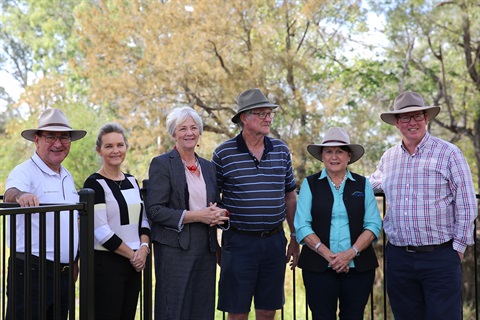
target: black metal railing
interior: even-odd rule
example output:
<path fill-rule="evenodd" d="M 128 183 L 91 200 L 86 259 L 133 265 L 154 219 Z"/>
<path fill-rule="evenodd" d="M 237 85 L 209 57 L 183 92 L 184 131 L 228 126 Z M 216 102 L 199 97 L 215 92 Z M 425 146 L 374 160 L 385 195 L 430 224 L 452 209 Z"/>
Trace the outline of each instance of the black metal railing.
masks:
<path fill-rule="evenodd" d="M 76 204 L 54 205 L 43 205 L 39 207 L 21 208 L 15 204 L 0 202 L 0 250 L 1 254 L 0 261 L 0 295 L 1 319 L 5 318 L 7 300 L 6 295 L 7 260 L 10 252 L 6 244 L 6 215 L 13 216 L 19 214 L 27 214 L 52 212 L 68 211 L 73 212 L 78 210 L 80 223 L 80 270 L 79 281 L 75 284 L 76 291 L 70 295 L 71 307 L 69 315 L 69 319 L 93 319 L 94 315 L 93 304 L 94 293 L 93 270 L 93 190 L 83 188 L 80 192 L 80 202 Z M 464 282 L 474 287 L 464 296 L 473 310 L 472 319 L 479 319 L 478 268 L 478 255 L 477 240 L 473 247 L 468 247 L 464 262 Z M 291 279 L 292 287 L 285 287 L 288 293 L 286 305 L 279 313 L 281 319 L 309 319 L 310 315 L 307 302 L 301 304 L 297 300 L 304 292 L 303 284 L 297 284 L 297 273 L 295 269 L 291 271 L 288 269 L 286 277 Z M 377 276 L 376 285 L 376 290 L 372 290 L 367 312 L 370 318 L 393 319 L 388 302 L 385 283 L 383 276 Z M 154 285 L 153 278 L 152 255 L 149 254 L 143 276 L 142 290 L 140 296 L 140 319 L 151 320 L 153 316 L 153 298 L 152 289 Z M 384 233 L 374 247 L 379 258 L 380 266 L 377 273 L 385 274 L 385 259 L 384 255 L 386 242 Z M 377 198 L 381 204 L 381 211 L 385 214 L 386 204 L 384 194 L 376 194 Z M 475 224 L 475 239 L 480 235 Z M 220 316 L 226 318 L 225 313 Z M 141 190 L 145 194 L 145 189 Z M 479 194 L 476 199 L 480 199 Z"/>
<path fill-rule="evenodd" d="M 3 320 L 6 315 L 7 303 L 12 306 L 16 303 L 15 291 L 19 290 L 14 282 L 10 283 L 9 289 L 10 299 L 6 300 L 6 288 L 8 272 L 15 274 L 18 258 L 21 257 L 24 262 L 24 304 L 25 319 L 29 319 L 32 315 L 31 280 L 33 263 L 31 245 L 25 245 L 25 252 L 21 254 L 10 254 L 16 251 L 16 219 L 18 215 L 25 215 L 25 244 L 32 244 L 32 214 L 39 214 L 39 256 L 37 260 L 39 276 L 39 292 L 45 292 L 47 263 L 46 258 L 46 214 L 54 214 L 54 246 L 55 250 L 53 267 L 54 291 L 54 302 L 56 319 L 60 314 L 60 275 L 61 271 L 60 266 L 60 212 L 68 210 L 70 217 L 70 235 L 74 234 L 72 229 L 78 227 L 82 230 L 87 230 L 91 232 L 84 232 L 79 240 L 79 247 L 84 248 L 80 252 L 81 267 L 79 277 L 79 319 L 93 319 L 93 276 L 93 221 L 93 213 L 94 195 L 92 189 L 84 189 L 79 192 L 81 202 L 74 204 L 55 204 L 41 205 L 37 207 L 21 207 L 15 203 L 0 203 L 0 219 L 2 225 L 0 239 L 2 247 L 1 265 L 2 271 L 0 275 L 2 284 L 0 302 Z M 72 249 L 74 239 L 72 235 L 69 240 L 70 255 L 68 273 L 70 287 L 68 300 L 69 304 L 69 319 L 77 319 L 75 281 L 74 268 L 74 255 Z M 45 314 L 45 295 L 40 293 L 38 308 L 40 314 Z M 16 308 L 11 308 L 11 318 L 16 319 Z M 8 239 L 11 243 L 7 249 L 7 230 L 10 235 Z M 10 220 L 10 228 L 7 228 L 7 215 Z M 75 215 L 78 211 L 79 227 Z M 10 262 L 7 269 L 7 262 L 10 257 Z"/>

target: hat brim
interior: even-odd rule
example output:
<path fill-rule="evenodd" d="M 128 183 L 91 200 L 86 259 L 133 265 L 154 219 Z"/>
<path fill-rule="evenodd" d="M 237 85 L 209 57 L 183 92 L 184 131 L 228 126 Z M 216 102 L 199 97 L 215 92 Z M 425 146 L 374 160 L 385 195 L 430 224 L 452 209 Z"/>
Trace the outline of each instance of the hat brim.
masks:
<path fill-rule="evenodd" d="M 428 106 L 424 107 L 407 107 L 400 110 L 398 110 L 382 113 L 379 117 L 385 122 L 392 125 L 395 125 L 396 116 L 400 114 L 408 113 L 412 112 L 421 111 L 426 111 L 429 120 L 433 120 L 439 113 L 440 111 L 440 107 L 436 106 Z"/>
<path fill-rule="evenodd" d="M 71 141 L 74 141 L 82 139 L 86 134 L 87 132 L 84 130 L 80 130 L 66 129 L 65 127 L 51 126 L 49 127 L 44 127 L 41 129 L 30 129 L 22 131 L 21 136 L 26 139 L 30 141 L 34 141 L 34 137 L 37 132 L 40 131 L 63 132 L 69 132 L 71 136 Z"/>
<path fill-rule="evenodd" d="M 272 108 L 274 109 L 278 107 L 278 105 L 269 103 L 264 103 L 266 104 L 255 105 L 248 107 L 244 108 L 241 110 L 237 112 L 238 113 L 234 115 L 231 120 L 234 123 L 239 123 L 240 116 L 243 112 L 248 111 L 253 109 L 264 108 Z"/>
<path fill-rule="evenodd" d="M 356 144 L 348 144 L 330 143 L 327 143 L 323 144 L 312 144 L 307 146 L 307 151 L 313 156 L 317 159 L 323 162 L 321 152 L 322 154 L 322 148 L 325 147 L 336 147 L 347 146 L 350 148 L 351 152 L 351 158 L 348 164 L 351 164 L 359 160 L 363 155 L 365 151 L 363 147 L 363 146 Z"/>

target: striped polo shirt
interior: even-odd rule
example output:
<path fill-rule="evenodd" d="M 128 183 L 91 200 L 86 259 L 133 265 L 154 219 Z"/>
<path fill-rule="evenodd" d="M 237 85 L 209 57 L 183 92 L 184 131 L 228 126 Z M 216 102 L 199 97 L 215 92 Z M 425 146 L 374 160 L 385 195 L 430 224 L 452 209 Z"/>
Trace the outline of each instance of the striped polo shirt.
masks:
<path fill-rule="evenodd" d="M 219 190 L 222 195 L 222 205 L 230 211 L 230 222 L 233 227 L 240 230 L 255 231 L 269 231 L 281 226 L 286 215 L 285 194 L 296 189 L 296 184 L 293 173 L 290 151 L 283 141 L 265 136 L 264 141 L 265 146 L 262 158 L 257 160 L 249 150 L 241 133 L 235 137 L 223 143 L 215 150 L 212 160 L 216 167 Z"/>

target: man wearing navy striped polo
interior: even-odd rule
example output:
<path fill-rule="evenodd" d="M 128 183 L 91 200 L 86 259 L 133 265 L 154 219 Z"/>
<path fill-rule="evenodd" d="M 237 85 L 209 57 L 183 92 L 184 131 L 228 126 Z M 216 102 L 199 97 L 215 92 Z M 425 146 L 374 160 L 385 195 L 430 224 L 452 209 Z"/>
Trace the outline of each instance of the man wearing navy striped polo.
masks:
<path fill-rule="evenodd" d="M 273 110 L 279 106 L 271 103 L 259 89 L 248 89 L 237 97 L 238 111 L 231 120 L 243 129 L 239 135 L 221 144 L 215 151 L 212 158 L 217 170 L 218 185 L 222 196 L 223 206 L 230 211 L 230 229 L 223 232 L 221 253 L 218 309 L 227 312 L 229 320 L 247 320 L 253 297 L 257 320 L 274 319 L 276 310 L 281 309 L 284 303 L 284 280 L 286 263 L 291 260 L 291 268 L 296 266 L 299 253 L 299 246 L 295 237 L 293 222 L 296 205 L 296 182 L 293 174 L 290 151 L 286 144 L 281 140 L 268 137 L 274 114 Z M 288 249 L 283 227 L 284 219 L 288 223 L 291 239 Z"/>

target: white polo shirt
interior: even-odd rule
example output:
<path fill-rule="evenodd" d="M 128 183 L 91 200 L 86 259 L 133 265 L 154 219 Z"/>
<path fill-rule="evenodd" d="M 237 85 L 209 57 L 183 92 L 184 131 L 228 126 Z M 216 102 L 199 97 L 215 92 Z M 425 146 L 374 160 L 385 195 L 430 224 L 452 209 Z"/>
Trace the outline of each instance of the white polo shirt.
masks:
<path fill-rule="evenodd" d="M 9 175 L 6 182 L 5 190 L 14 187 L 21 191 L 32 193 L 38 197 L 41 204 L 77 203 L 79 200 L 77 191 L 75 188 L 73 179 L 70 173 L 61 165 L 61 174 L 59 174 L 50 169 L 35 152 L 31 158 L 15 167 Z M 60 263 L 69 263 L 69 230 L 70 216 L 69 211 L 62 211 L 60 214 Z M 47 260 L 54 261 L 54 213 L 49 211 L 46 215 L 46 254 Z M 16 220 L 16 230 L 17 252 L 25 252 L 25 238 L 24 215 L 17 215 Z M 39 257 L 39 214 L 32 214 L 32 254 Z M 73 216 L 74 224 L 73 247 L 75 258 L 78 248 L 78 235 L 77 212 L 73 212 Z M 10 221 L 8 221 L 8 232 L 10 229 Z M 7 236 L 9 246 L 10 235 Z"/>

